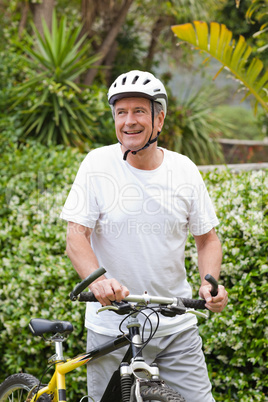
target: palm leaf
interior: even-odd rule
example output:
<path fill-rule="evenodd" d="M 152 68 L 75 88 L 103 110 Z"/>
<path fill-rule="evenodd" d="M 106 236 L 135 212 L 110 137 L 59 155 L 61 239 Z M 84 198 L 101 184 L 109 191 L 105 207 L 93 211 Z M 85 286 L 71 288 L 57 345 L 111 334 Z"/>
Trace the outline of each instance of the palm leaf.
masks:
<path fill-rule="evenodd" d="M 75 56 L 76 56 L 78 47 L 76 41 L 77 43 L 79 33 L 81 29 L 81 28 L 77 27 L 72 33 L 68 31 L 65 31 L 65 37 L 64 41 L 61 42 L 59 52 L 59 61 L 62 66 L 66 63 Z M 83 43 L 79 41 L 80 46 Z M 85 50 L 88 50 L 88 46 L 87 49 Z"/>
<path fill-rule="evenodd" d="M 53 39 L 52 34 L 51 34 L 47 25 L 43 19 L 43 24 L 44 40 L 46 52 L 47 56 L 49 56 L 49 60 L 51 60 L 52 65 L 57 66 L 57 55 L 55 51 L 55 44 L 54 46 L 55 41 Z"/>
<path fill-rule="evenodd" d="M 246 13 L 246 18 L 248 23 L 256 23 L 252 19 L 253 14 L 257 14 L 258 13 L 257 19 L 260 21 L 263 18 L 267 16 L 268 6 L 267 7 L 267 2 L 264 0 L 252 0 L 251 4 L 248 9 Z"/>
<path fill-rule="evenodd" d="M 23 129 L 23 136 L 33 137 L 39 141 L 48 144 L 54 143 L 79 144 L 92 141 L 92 133 L 90 128 L 94 126 L 95 116 L 91 116 L 87 110 L 89 106 L 87 102 L 87 97 L 80 86 L 74 82 L 75 78 L 87 70 L 98 57 L 94 55 L 89 57 L 91 44 L 85 40 L 85 35 L 79 38 L 82 26 L 67 28 L 66 17 L 62 17 L 58 23 L 55 11 L 53 16 L 51 33 L 43 20 L 43 37 L 33 25 L 35 35 L 35 44 L 33 48 L 29 46 L 25 47 L 24 42 L 19 44 L 25 54 L 25 59 L 33 72 L 28 80 L 14 87 L 12 95 L 9 99 L 11 109 L 20 105 L 20 113 Z M 25 39 L 29 38 L 29 43 L 33 43 L 27 34 Z"/>
<path fill-rule="evenodd" d="M 54 56 L 52 50 L 52 39 L 48 28 L 44 22 L 43 20 L 44 37 L 43 39 L 40 33 L 34 24 L 33 22 L 31 25 L 33 30 L 35 34 L 35 38 L 36 42 L 37 45 L 40 50 L 40 53 L 39 59 L 43 58 L 41 56 L 40 58 L 41 54 L 45 60 L 50 64 L 54 64 Z M 36 58 L 37 53 L 31 50 L 30 51 L 34 53 Z M 29 48 L 28 51 L 29 52 Z"/>
<path fill-rule="evenodd" d="M 39 119 L 38 126 L 36 128 L 36 134 L 39 134 L 41 128 L 48 114 L 49 108 L 47 107 L 45 108 L 44 108 Z"/>
<path fill-rule="evenodd" d="M 43 93 L 41 97 L 37 100 L 31 108 L 29 108 L 27 112 L 30 113 L 31 113 L 35 110 L 41 108 L 39 107 L 43 107 L 46 102 L 47 104 L 47 101 L 49 97 L 50 93 L 48 88 L 46 88 Z"/>
<path fill-rule="evenodd" d="M 65 15 L 61 20 L 59 26 L 59 30 L 58 27 L 55 9 L 54 11 L 53 9 L 52 22 L 52 24 L 51 35 L 54 40 L 52 40 L 52 51 L 55 58 L 56 65 L 58 65 L 58 61 L 59 53 L 60 42 L 58 41 L 62 40 L 62 33 L 61 26 L 64 25 Z M 43 29 L 45 25 L 46 26 L 45 22 L 46 21 L 42 20 L 43 25 Z"/>
<path fill-rule="evenodd" d="M 56 126 L 59 126 L 59 120 L 60 108 L 58 104 L 58 100 L 57 96 L 52 96 L 52 101 L 54 113 L 54 117 Z"/>
<path fill-rule="evenodd" d="M 69 119 L 68 115 L 64 109 L 63 108 L 61 115 L 61 122 L 63 123 L 63 127 L 66 133 L 69 134 L 70 132 Z"/>
<path fill-rule="evenodd" d="M 32 49 L 27 46 L 24 46 L 23 50 L 32 58 L 30 59 L 26 59 L 26 61 L 34 67 L 34 62 L 38 62 L 41 63 L 42 66 L 48 69 L 49 69 L 51 65 L 51 61 L 46 57 L 43 56 L 44 52 L 42 50 L 42 55 L 41 53 L 37 53 L 36 51 Z M 35 60 L 33 61 L 31 60 L 31 59 Z"/>
<path fill-rule="evenodd" d="M 40 140 L 42 141 L 46 140 L 46 142 L 47 144 L 56 143 L 55 132 L 55 125 L 52 123 L 54 122 L 50 122 L 48 126 L 43 128 L 42 135 L 41 133 Z"/>
<path fill-rule="evenodd" d="M 257 58 L 249 59 L 252 49 L 246 42 L 243 36 L 240 37 L 237 43 L 232 38 L 232 32 L 228 30 L 224 24 L 219 24 L 213 21 L 208 27 L 207 23 L 200 21 L 195 21 L 192 23 L 188 23 L 171 27 L 173 32 L 182 40 L 194 45 L 196 48 L 206 52 L 211 56 L 218 60 L 223 66 L 216 75 L 215 77 L 221 72 L 224 67 L 231 71 L 233 75 L 237 78 L 248 91 L 248 94 L 252 94 L 256 100 L 256 107 L 259 102 L 267 112 L 268 110 L 268 75 L 261 60 Z"/>

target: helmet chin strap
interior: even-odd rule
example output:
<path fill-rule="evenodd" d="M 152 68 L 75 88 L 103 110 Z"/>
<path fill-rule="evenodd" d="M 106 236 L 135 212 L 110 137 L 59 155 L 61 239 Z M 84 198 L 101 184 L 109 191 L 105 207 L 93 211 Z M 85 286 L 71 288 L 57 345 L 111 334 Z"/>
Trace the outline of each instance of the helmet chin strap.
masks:
<path fill-rule="evenodd" d="M 129 153 L 132 153 L 134 155 L 138 154 L 136 153 L 147 148 L 153 143 L 157 141 L 158 140 L 158 136 L 159 136 L 161 132 L 160 130 L 157 134 L 157 136 L 153 139 L 152 140 L 150 139 L 149 140 L 144 146 L 136 151 L 131 151 L 130 149 L 126 151 L 125 152 L 123 156 L 123 160 L 126 160 Z M 152 133 L 150 137 L 151 139 Z"/>
<path fill-rule="evenodd" d="M 136 151 L 128 150 L 126 150 L 123 156 L 123 160 L 126 160 L 128 155 L 130 152 L 134 155 L 136 155 L 138 152 L 147 148 L 153 143 L 157 141 L 159 136 L 161 132 L 162 131 L 158 131 L 157 134 L 157 136 L 153 139 L 151 139 L 153 134 L 154 126 L 154 102 L 155 101 L 151 100 L 152 122 L 152 131 L 149 139 L 147 143 L 141 148 Z M 122 145 L 120 142 L 119 143 Z"/>

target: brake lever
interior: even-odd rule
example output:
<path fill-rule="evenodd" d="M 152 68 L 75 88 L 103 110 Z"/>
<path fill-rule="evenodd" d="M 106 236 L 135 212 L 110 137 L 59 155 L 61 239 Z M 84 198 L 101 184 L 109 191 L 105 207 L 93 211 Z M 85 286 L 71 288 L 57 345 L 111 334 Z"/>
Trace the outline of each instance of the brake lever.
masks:
<path fill-rule="evenodd" d="M 111 305 L 107 305 L 109 306 L 104 306 L 100 308 L 96 311 L 96 314 L 100 314 L 99 313 L 104 311 L 109 310 L 117 312 L 118 308 Z"/>
<path fill-rule="evenodd" d="M 132 309 L 130 304 L 127 302 L 122 300 L 122 301 L 119 302 L 115 301 L 112 302 L 112 305 L 118 308 L 117 313 L 117 314 L 121 315 L 125 315 L 130 313 L 131 309 Z"/>
<path fill-rule="evenodd" d="M 184 307 L 173 306 L 169 306 L 163 307 L 165 306 L 160 306 L 160 310 L 161 314 L 167 317 L 174 317 L 177 315 L 181 315 L 186 313 L 186 308 Z"/>
<path fill-rule="evenodd" d="M 131 309 L 132 309 L 130 304 L 127 302 L 123 301 L 119 302 L 113 301 L 111 305 L 101 307 L 101 308 L 97 310 L 97 314 L 103 311 L 104 311 L 108 310 L 113 311 L 120 315 L 126 315 L 130 313 Z"/>
<path fill-rule="evenodd" d="M 162 314 L 163 315 L 169 317 L 173 317 L 177 315 L 181 315 L 185 314 L 187 310 L 182 301 L 178 298 L 177 297 L 177 302 L 176 304 L 174 303 L 170 305 L 166 306 L 160 306 L 160 311 Z"/>

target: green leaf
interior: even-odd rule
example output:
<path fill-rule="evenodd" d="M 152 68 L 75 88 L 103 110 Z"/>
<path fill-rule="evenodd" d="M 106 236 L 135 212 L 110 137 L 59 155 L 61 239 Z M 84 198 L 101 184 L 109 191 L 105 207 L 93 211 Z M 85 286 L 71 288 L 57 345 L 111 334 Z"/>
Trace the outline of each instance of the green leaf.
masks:
<path fill-rule="evenodd" d="M 38 125 L 37 125 L 36 129 L 36 133 L 39 134 L 41 128 L 48 114 L 48 108 L 44 108 L 39 119 Z"/>
<path fill-rule="evenodd" d="M 67 115 L 65 110 L 64 109 L 62 110 L 61 119 L 62 123 L 66 133 L 69 134 L 70 132 L 70 128 L 68 119 L 68 115 Z"/>
<path fill-rule="evenodd" d="M 58 31 L 58 27 L 55 9 L 53 10 L 52 19 L 52 31 L 51 36 L 56 39 L 53 41 L 52 42 L 52 51 L 56 61 L 56 65 L 58 64 L 59 48 L 60 43 L 59 43 L 61 31 L 60 33 L 60 26 Z M 65 20 L 65 16 L 64 15 L 61 21 Z M 43 19 L 43 27 L 45 22 Z M 60 25 L 61 27 L 61 22 Z"/>
<path fill-rule="evenodd" d="M 61 136 L 62 134 L 63 141 L 65 145 L 70 145 L 70 142 L 68 136 L 64 127 L 62 126 L 58 127 L 60 128 Z"/>
<path fill-rule="evenodd" d="M 95 56 L 89 56 L 90 42 L 85 40 L 87 36 L 79 37 L 83 25 L 73 28 L 67 27 L 66 16 L 61 17 L 57 22 L 56 13 L 53 13 L 51 34 L 43 19 L 43 37 L 33 25 L 35 43 L 32 47 L 26 46 L 22 43 L 18 44 L 26 55 L 25 60 L 33 73 L 33 78 L 18 85 L 11 90 L 10 103 L 10 108 L 18 108 L 22 123 L 22 136 L 32 137 L 44 143 L 61 143 L 74 145 L 85 143 L 92 138 L 92 130 L 88 126 L 94 127 L 95 114 L 86 113 L 89 103 L 97 115 L 103 113 L 104 106 L 102 102 L 97 100 L 98 108 L 92 103 L 91 98 L 95 99 L 95 89 L 90 96 L 82 90 L 81 86 L 73 81 L 87 70 L 99 58 Z M 80 129 L 73 129 L 73 120 Z M 33 39 L 26 35 L 26 36 L 31 44 Z M 69 136 L 68 142 L 65 136 Z"/>
<path fill-rule="evenodd" d="M 54 114 L 56 126 L 59 126 L 59 116 L 60 108 L 57 101 L 57 97 L 56 96 L 52 96 L 53 107 L 54 109 Z"/>
<path fill-rule="evenodd" d="M 46 40 L 45 38 L 43 39 L 40 33 L 37 29 L 34 24 L 32 24 L 32 28 L 35 34 L 36 38 L 36 44 L 40 51 L 42 53 L 38 55 L 38 53 L 33 50 L 28 48 L 28 53 L 29 51 L 42 62 L 41 59 L 45 60 L 46 61 L 41 64 L 48 65 L 53 65 L 53 56 L 51 52 L 51 48 L 50 44 L 48 45 Z M 47 30 L 49 32 L 48 27 Z"/>
<path fill-rule="evenodd" d="M 42 137 L 47 139 L 47 142 L 48 144 L 55 143 L 57 142 L 54 140 L 53 139 L 53 135 L 55 130 L 55 126 L 52 121 L 50 123 L 49 121 L 48 127 L 43 129 L 43 136 L 45 137 Z M 45 131 L 46 129 L 47 131 L 47 132 Z"/>
<path fill-rule="evenodd" d="M 69 79 L 66 80 L 65 79 L 63 83 L 72 88 L 78 93 L 82 92 L 81 91 L 81 90 L 78 85 Z"/>
<path fill-rule="evenodd" d="M 46 55 L 50 56 L 49 57 L 49 59 L 52 65 L 57 66 L 57 56 L 54 52 L 53 50 L 55 50 L 54 43 L 54 41 L 51 35 L 48 27 L 44 21 L 44 20 L 42 21 L 43 23 L 44 40 L 46 51 Z"/>
<path fill-rule="evenodd" d="M 252 50 L 241 35 L 236 45 L 232 37 L 232 32 L 228 30 L 224 24 L 218 24 L 214 22 L 208 26 L 206 22 L 195 21 L 194 22 L 181 25 L 177 25 L 172 27 L 173 32 L 181 39 L 193 45 L 197 48 L 206 52 L 215 58 L 231 71 L 235 76 L 250 92 L 266 111 L 268 111 L 268 93 L 267 95 L 268 83 L 267 74 L 264 69 L 263 63 L 257 58 L 252 60 L 248 68 L 245 67 L 248 61 L 248 58 Z"/>
<path fill-rule="evenodd" d="M 46 88 L 43 93 L 40 99 L 36 102 L 34 104 L 28 111 L 28 113 L 30 113 L 37 109 L 38 109 L 43 106 L 46 101 L 47 101 L 50 94 L 48 88 Z"/>

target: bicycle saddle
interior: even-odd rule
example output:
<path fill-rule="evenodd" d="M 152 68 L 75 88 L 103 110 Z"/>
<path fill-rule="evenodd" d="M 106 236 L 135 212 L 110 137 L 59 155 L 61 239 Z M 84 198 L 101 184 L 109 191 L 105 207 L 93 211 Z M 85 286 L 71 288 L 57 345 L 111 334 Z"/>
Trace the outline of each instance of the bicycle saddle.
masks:
<path fill-rule="evenodd" d="M 67 335 L 73 331 L 73 326 L 70 322 L 66 321 L 60 321 L 37 318 L 38 319 L 31 319 L 30 324 L 29 322 L 29 327 L 34 336 L 41 336 L 46 333 L 58 334 L 63 334 Z"/>

